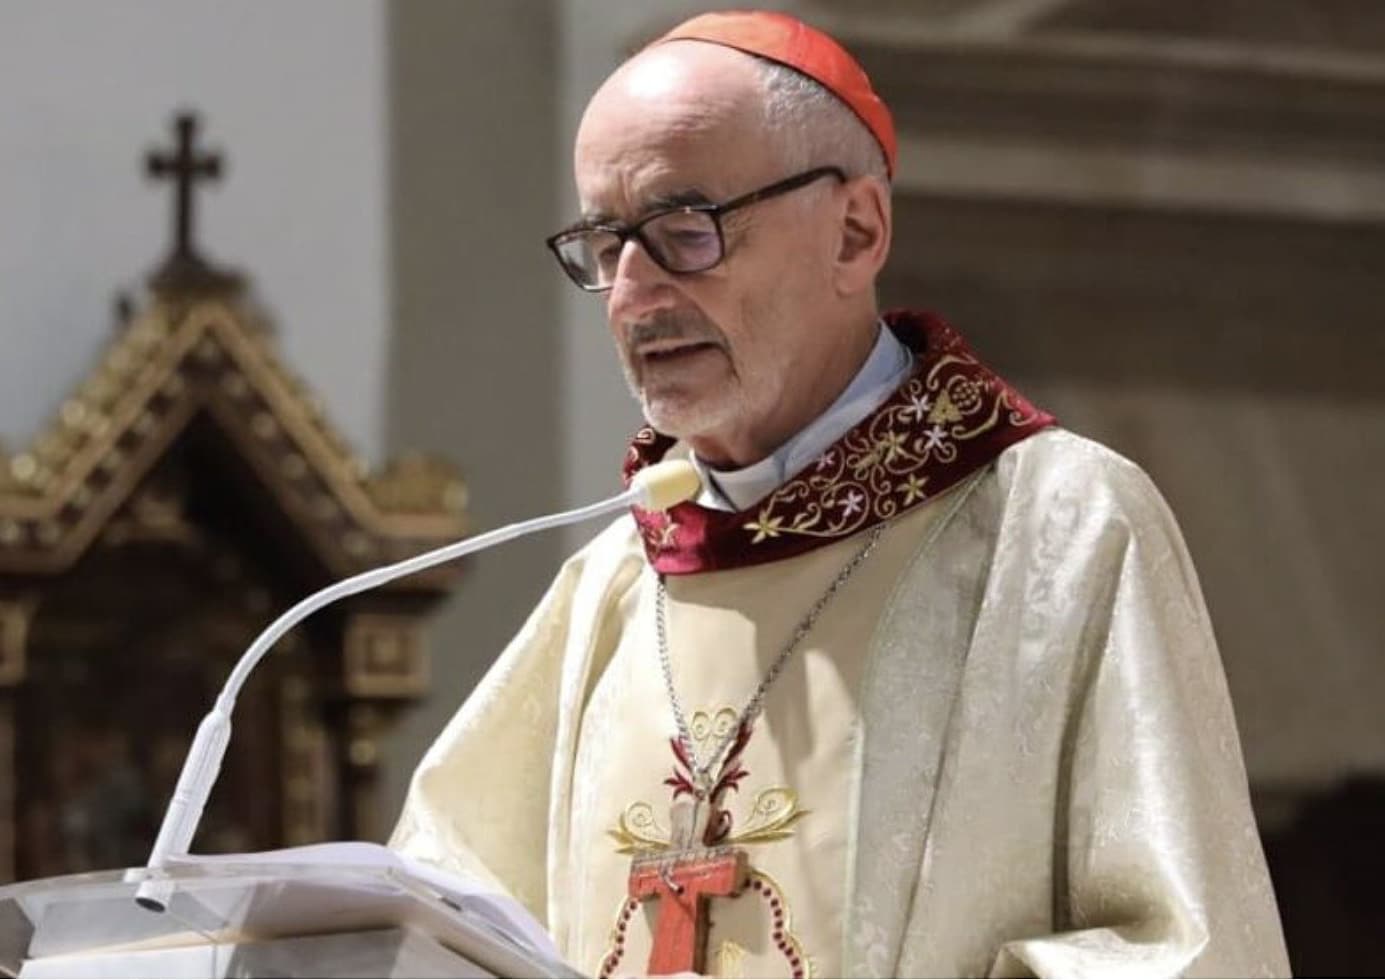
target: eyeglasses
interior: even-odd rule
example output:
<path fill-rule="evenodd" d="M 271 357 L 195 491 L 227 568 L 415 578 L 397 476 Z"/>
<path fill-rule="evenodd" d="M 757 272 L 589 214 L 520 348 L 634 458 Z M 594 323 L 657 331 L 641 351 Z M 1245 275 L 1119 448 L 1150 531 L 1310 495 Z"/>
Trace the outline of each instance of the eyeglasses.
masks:
<path fill-rule="evenodd" d="M 545 241 L 563 269 L 576 285 L 589 292 L 602 292 L 612 287 L 623 246 L 634 237 L 654 262 L 670 273 L 687 274 L 705 271 L 719 264 L 726 257 L 722 218 L 733 211 L 798 189 L 829 175 L 843 183 L 847 176 L 841 168 L 828 166 L 808 170 L 720 204 L 693 204 L 657 211 L 628 226 L 615 223 L 594 223 L 562 231 Z"/>

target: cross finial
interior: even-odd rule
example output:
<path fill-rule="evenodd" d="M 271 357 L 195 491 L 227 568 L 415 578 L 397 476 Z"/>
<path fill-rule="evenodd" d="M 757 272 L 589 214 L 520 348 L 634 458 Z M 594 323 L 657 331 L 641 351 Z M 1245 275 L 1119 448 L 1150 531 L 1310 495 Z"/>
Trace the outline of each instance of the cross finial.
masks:
<path fill-rule="evenodd" d="M 172 179 L 175 183 L 174 229 L 175 235 L 174 254 L 186 256 L 196 253 L 192 242 L 194 200 L 193 196 L 194 182 L 199 179 L 218 179 L 221 175 L 221 158 L 219 154 L 211 153 L 199 156 L 194 148 L 199 121 L 194 114 L 185 111 L 174 118 L 178 144 L 172 154 L 149 151 L 146 160 L 147 175 L 156 179 Z"/>
<path fill-rule="evenodd" d="M 172 249 L 162 268 L 150 278 L 156 290 L 168 292 L 224 292 L 239 287 L 239 277 L 215 269 L 200 256 L 194 242 L 194 193 L 196 180 L 218 180 L 222 173 L 222 159 L 219 153 L 199 153 L 195 147 L 198 125 L 196 114 L 182 111 L 175 118 L 176 147 L 171 151 L 149 151 L 146 156 L 146 175 L 152 178 L 172 180 L 175 188 L 173 215 L 174 240 Z"/>

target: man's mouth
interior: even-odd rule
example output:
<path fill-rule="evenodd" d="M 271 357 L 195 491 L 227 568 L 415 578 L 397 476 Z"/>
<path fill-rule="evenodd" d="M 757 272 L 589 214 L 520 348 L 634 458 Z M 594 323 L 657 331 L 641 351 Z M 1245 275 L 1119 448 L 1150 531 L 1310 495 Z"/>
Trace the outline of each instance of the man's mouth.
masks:
<path fill-rule="evenodd" d="M 718 345 L 709 341 L 665 341 L 646 345 L 638 351 L 640 357 L 651 363 L 668 363 L 703 352 L 716 349 Z"/>

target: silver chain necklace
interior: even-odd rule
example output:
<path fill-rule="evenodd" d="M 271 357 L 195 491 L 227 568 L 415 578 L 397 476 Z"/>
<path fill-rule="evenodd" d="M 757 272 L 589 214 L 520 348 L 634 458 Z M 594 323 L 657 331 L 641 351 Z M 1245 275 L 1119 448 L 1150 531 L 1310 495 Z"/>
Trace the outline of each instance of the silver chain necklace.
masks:
<path fill-rule="evenodd" d="M 872 530 L 866 542 L 841 570 L 800 621 L 791 636 L 738 716 L 737 723 L 728 729 L 705 762 L 699 763 L 688 723 L 674 684 L 667 635 L 667 591 L 664 576 L 658 574 L 656 594 L 656 622 L 658 650 L 665 682 L 679 737 L 692 765 L 695 784 L 701 792 L 710 787 L 712 771 L 735 740 L 739 732 L 752 724 L 762 709 L 764 698 L 801 642 L 808 634 L 825 608 L 874 549 L 886 525 L 881 523 Z"/>

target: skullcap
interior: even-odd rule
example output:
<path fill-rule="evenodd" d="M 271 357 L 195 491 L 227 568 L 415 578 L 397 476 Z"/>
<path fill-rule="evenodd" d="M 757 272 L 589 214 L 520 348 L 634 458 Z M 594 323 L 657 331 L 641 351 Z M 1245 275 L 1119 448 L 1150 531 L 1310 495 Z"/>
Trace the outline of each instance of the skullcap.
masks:
<path fill-rule="evenodd" d="M 892 117 L 887 107 L 875 92 L 863 68 L 838 42 L 826 34 L 787 14 L 762 11 L 726 11 L 702 14 L 689 19 L 655 41 L 655 45 L 675 40 L 695 40 L 719 44 L 784 65 L 805 75 L 822 85 L 847 105 L 870 131 L 883 151 L 889 175 L 894 176 L 897 154 L 897 140 Z"/>

